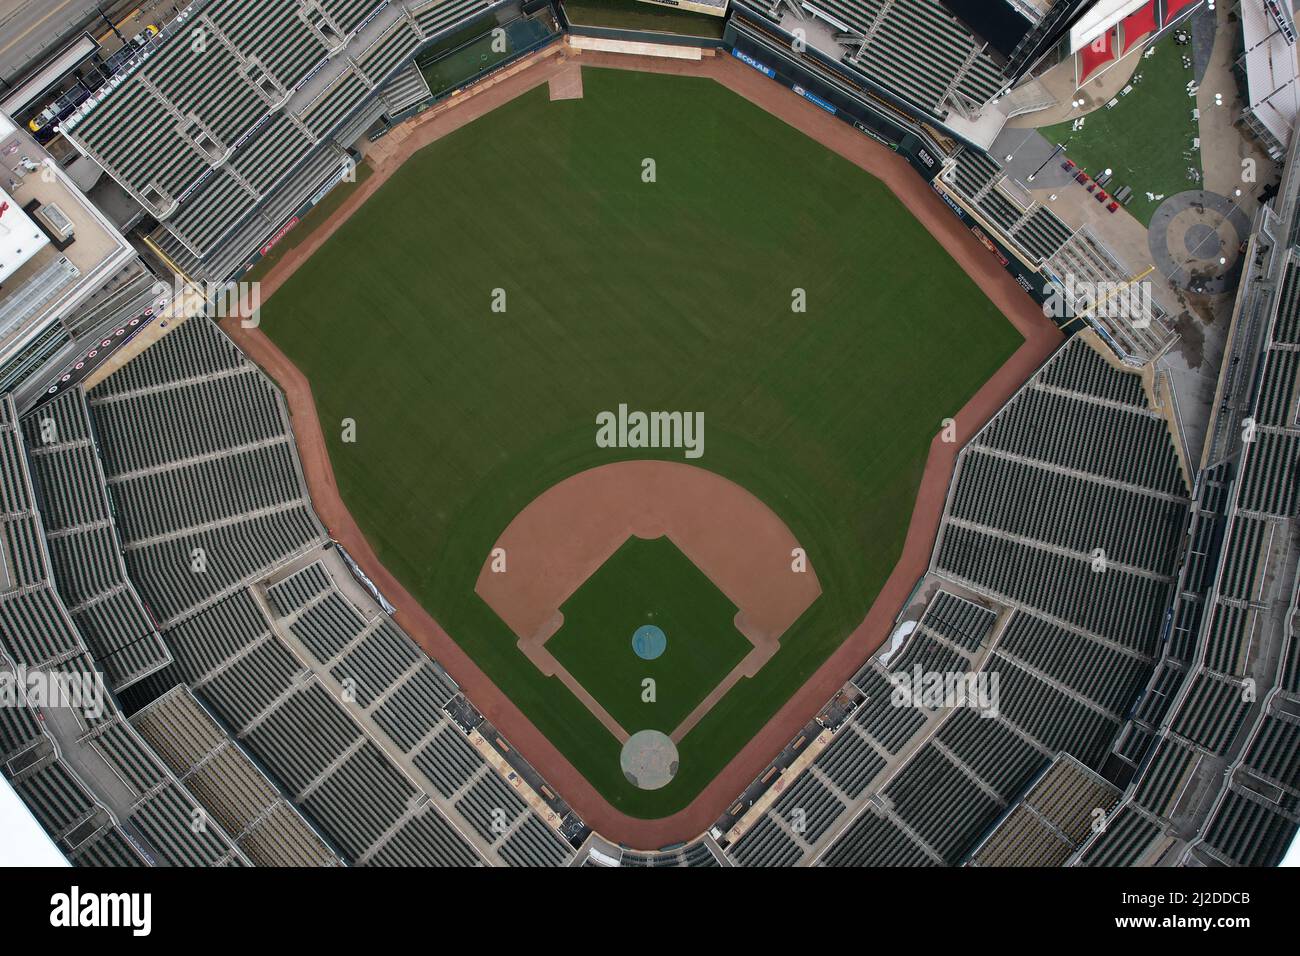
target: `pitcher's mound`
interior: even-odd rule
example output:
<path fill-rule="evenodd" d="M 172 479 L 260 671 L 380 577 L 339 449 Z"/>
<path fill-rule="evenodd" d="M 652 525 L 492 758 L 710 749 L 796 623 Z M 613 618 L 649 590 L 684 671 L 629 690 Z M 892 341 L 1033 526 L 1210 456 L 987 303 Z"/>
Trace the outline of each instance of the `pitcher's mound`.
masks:
<path fill-rule="evenodd" d="M 632 646 L 635 653 L 641 660 L 654 660 L 660 657 L 667 647 L 667 638 L 662 629 L 654 625 L 643 625 L 634 632 L 632 640 Z"/>
<path fill-rule="evenodd" d="M 678 769 L 678 754 L 676 746 L 669 736 L 657 730 L 644 730 L 631 735 L 623 746 L 620 758 L 621 768 L 629 782 L 641 789 L 648 790 L 659 789 L 671 782 Z"/>

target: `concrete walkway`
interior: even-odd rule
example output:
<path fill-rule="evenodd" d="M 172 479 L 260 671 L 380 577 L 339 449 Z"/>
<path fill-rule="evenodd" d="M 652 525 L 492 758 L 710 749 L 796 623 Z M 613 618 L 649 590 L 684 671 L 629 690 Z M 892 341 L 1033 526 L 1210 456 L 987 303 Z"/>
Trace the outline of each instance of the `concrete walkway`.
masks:
<path fill-rule="evenodd" d="M 1073 120 L 1103 107 L 1125 87 L 1142 62 L 1142 53 L 1147 45 L 1140 41 L 1124 57 L 1095 73 L 1083 86 L 1076 89 L 1077 56 L 1071 56 L 1042 75 L 1039 80 L 1056 99 L 1056 105 L 1048 109 L 1022 115 L 1010 119 L 1007 126 L 1017 128 L 1037 128 Z M 1083 99 L 1083 105 L 1075 109 L 1071 101 Z"/>

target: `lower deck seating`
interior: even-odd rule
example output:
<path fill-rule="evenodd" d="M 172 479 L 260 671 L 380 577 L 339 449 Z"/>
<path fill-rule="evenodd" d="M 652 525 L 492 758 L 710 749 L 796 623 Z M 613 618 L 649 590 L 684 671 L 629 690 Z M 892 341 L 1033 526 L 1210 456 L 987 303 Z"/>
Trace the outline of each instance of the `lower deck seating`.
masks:
<path fill-rule="evenodd" d="M 197 316 L 188 320 L 91 390 L 88 401 L 95 431 L 100 437 L 106 481 L 120 521 L 129 576 L 163 624 L 176 621 L 222 595 L 228 594 L 325 538 L 312 510 L 294 450 L 285 404 L 273 384 L 232 346 L 214 323 Z"/>
<path fill-rule="evenodd" d="M 845 830 L 821 861 L 825 866 L 878 867 L 907 866 L 938 866 L 938 861 L 927 853 L 892 819 L 884 815 L 875 807 L 869 805 Z"/>
<path fill-rule="evenodd" d="M 1080 865 L 1110 867 L 1127 867 L 1150 861 L 1150 856 L 1161 840 L 1161 827 L 1157 821 L 1131 805 L 1125 805 L 1109 820 L 1107 826 L 1085 848 L 1079 859 Z"/>
<path fill-rule="evenodd" d="M 781 784 L 784 791 L 725 852 L 740 865 L 790 865 L 813 862 L 823 865 L 959 864 L 967 860 L 999 821 L 1014 817 L 1024 839 L 1033 838 L 1044 858 L 1062 864 L 1088 834 L 1071 831 L 1070 839 L 1054 839 L 1034 818 L 1039 813 L 1062 813 L 1071 799 L 1057 780 L 1062 766 L 1076 767 L 1079 780 L 1096 781 L 1089 769 L 1100 765 L 1152 662 L 1109 642 L 1076 632 L 1019 608 L 1006 612 L 942 588 L 933 592 L 910 634 L 868 663 L 852 680 L 860 696 L 854 713 L 804 771 Z M 936 678 L 936 692 L 918 695 L 909 690 L 915 678 Z M 1032 804 L 1023 795 L 1036 779 L 1042 788 Z"/>
<path fill-rule="evenodd" d="M 417 810 L 420 791 L 326 685 L 280 639 L 252 591 L 246 588 L 166 631 L 163 635 L 173 653 L 174 665 L 141 683 L 137 697 L 148 714 L 148 707 L 178 683 L 187 685 L 271 776 L 272 782 L 349 863 L 365 862 L 387 836 Z M 427 851 L 445 854 L 421 859 L 421 865 L 441 865 L 478 856 L 462 838 L 459 850 L 445 843 L 421 844 Z"/>
<path fill-rule="evenodd" d="M 1295 818 L 1300 802 L 1292 795 L 1280 806 L 1236 789 L 1229 789 L 1208 827 L 1205 838 L 1207 844 L 1229 862 L 1244 866 L 1277 866 L 1285 855 L 1296 833 Z"/>
<path fill-rule="evenodd" d="M 1141 404 L 1140 379 L 1099 356 L 1090 335 L 1071 338 L 961 453 L 935 560 L 936 570 L 1047 617 L 1057 619 L 1088 636 L 1122 645 L 1150 662 L 1155 656 L 1160 626 L 1172 594 L 1172 577 L 1189 504 L 1177 452 L 1164 419 Z"/>
<path fill-rule="evenodd" d="M 255 865 L 263 866 L 328 866 L 340 863 L 336 855 L 206 710 L 186 686 L 181 684 L 132 717 L 133 726 L 195 795 L 213 820 L 218 822 Z"/>

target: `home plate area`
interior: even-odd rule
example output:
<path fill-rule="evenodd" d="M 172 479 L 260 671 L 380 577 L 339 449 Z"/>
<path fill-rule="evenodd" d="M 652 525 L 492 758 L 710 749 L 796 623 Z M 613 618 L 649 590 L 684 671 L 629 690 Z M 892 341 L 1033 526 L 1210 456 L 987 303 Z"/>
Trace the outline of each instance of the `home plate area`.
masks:
<path fill-rule="evenodd" d="M 643 789 L 650 790 L 659 789 L 671 781 L 678 769 L 678 755 L 676 745 L 670 737 L 656 730 L 644 730 L 632 735 L 623 746 L 620 758 L 620 765 L 629 782 Z"/>
<path fill-rule="evenodd" d="M 740 679 L 755 675 L 778 650 L 780 637 L 822 592 L 811 563 L 791 561 L 799 545 L 780 518 L 742 487 L 703 469 L 676 462 L 632 461 L 598 467 L 565 480 L 541 495 L 512 521 L 491 550 L 495 556 L 483 565 L 475 590 L 515 632 L 520 650 L 545 674 L 561 681 L 623 745 L 620 760 L 624 776 L 641 789 L 658 789 L 670 782 L 679 765 L 677 744 Z"/>

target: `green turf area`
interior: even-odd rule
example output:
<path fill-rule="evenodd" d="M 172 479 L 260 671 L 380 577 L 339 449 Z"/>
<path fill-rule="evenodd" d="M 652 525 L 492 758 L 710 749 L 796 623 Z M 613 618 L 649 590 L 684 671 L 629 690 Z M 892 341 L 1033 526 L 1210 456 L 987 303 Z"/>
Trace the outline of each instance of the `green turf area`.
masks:
<path fill-rule="evenodd" d="M 499 24 L 495 14 L 488 13 L 456 29 L 421 52 L 415 61 L 421 67 L 489 32 Z"/>
<path fill-rule="evenodd" d="M 491 32 L 497 25 L 494 17 L 488 16 L 441 42 L 418 58 L 417 65 L 421 70 L 433 96 L 438 97 L 466 83 L 546 36 L 548 31 L 540 20 L 514 20 L 503 28 L 503 34 L 498 37 Z"/>
<path fill-rule="evenodd" d="M 737 609 L 717 588 L 667 537 L 650 540 L 631 538 L 561 607 L 565 625 L 545 643 L 548 650 L 626 731 L 654 729 L 670 734 L 754 647 L 733 625 Z M 668 637 L 667 649 L 655 660 L 643 660 L 634 652 L 631 639 L 638 626 L 656 624 Z M 656 683 L 656 700 L 643 702 L 641 681 L 651 677 Z"/>
<path fill-rule="evenodd" d="M 489 33 L 421 69 L 433 95 L 438 96 L 456 87 L 507 58 L 512 52 L 507 44 L 505 49 L 493 50 L 494 37 Z"/>
<path fill-rule="evenodd" d="M 1109 167 L 1114 175 L 1104 188 L 1112 195 L 1126 185 L 1133 189 L 1133 198 L 1126 208 L 1146 226 L 1163 200 L 1148 201 L 1146 192 L 1166 197 L 1202 186 L 1188 178 L 1188 168 L 1201 169 L 1200 152 L 1193 149 L 1193 141 L 1199 134 L 1199 124 L 1191 118 L 1198 101 L 1188 95 L 1186 85 L 1193 77 L 1192 71 L 1183 66 L 1182 56 L 1191 56 L 1191 46 L 1179 47 L 1169 37 L 1157 43 L 1151 58 L 1139 59 L 1135 73 L 1142 76 L 1127 96 L 1120 96 L 1118 104 L 1110 109 L 1100 108 L 1087 115 L 1083 129 L 1073 133 L 1071 121 L 1039 129 L 1048 142 L 1066 145 L 1067 156 L 1095 178 Z"/>
<path fill-rule="evenodd" d="M 881 183 L 712 80 L 584 68 L 584 98 L 550 102 L 545 84 L 424 149 L 404 165 L 263 307 L 262 327 L 309 376 L 342 496 L 385 564 L 506 693 L 610 801 L 627 813 L 652 818 L 684 807 L 862 620 L 899 556 L 931 439 L 1022 342 L 1019 334 Z M 681 451 L 597 448 L 596 415 L 625 401 L 632 409 L 701 411 L 705 416 L 705 454 L 692 462 L 743 485 L 779 514 L 807 550 L 823 590 L 758 676 L 740 682 L 681 743 L 681 769 L 670 786 L 640 791 L 622 779 L 615 739 L 558 680 L 545 677 L 520 653 L 515 636 L 473 591 L 480 569 L 506 524 L 547 488 L 587 468 L 634 457 L 684 461 Z M 341 443 L 341 419 L 356 419 L 356 443 Z M 807 312 L 791 311 L 793 289 L 806 290 Z M 506 290 L 507 312 L 492 312 L 493 289 Z M 642 182 L 643 159 L 656 159 L 656 182 Z"/>
<path fill-rule="evenodd" d="M 632 0 L 564 0 L 564 9 L 571 22 L 580 25 L 665 33 L 719 39 L 724 35 L 725 18 Z"/>

